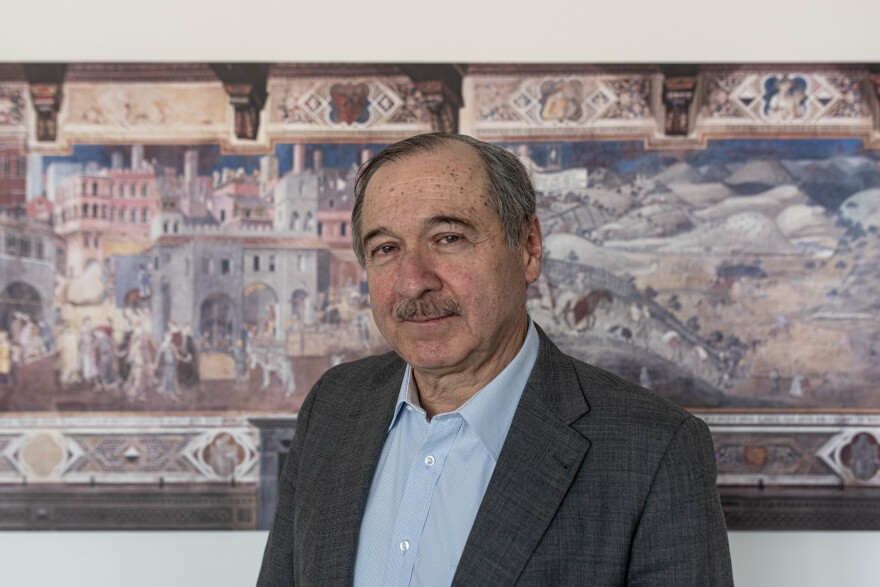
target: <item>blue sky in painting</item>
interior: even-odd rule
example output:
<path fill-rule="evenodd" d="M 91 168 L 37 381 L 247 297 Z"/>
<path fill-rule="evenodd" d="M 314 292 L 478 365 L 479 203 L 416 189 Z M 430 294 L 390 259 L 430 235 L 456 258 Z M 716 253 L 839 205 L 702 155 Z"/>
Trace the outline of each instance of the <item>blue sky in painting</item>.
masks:
<path fill-rule="evenodd" d="M 655 171 L 679 161 L 686 161 L 695 166 L 711 163 L 731 164 L 763 159 L 775 160 L 810 159 L 820 160 L 840 156 L 865 156 L 877 159 L 877 154 L 865 152 L 859 139 L 726 139 L 710 141 L 706 149 L 698 150 L 674 150 L 652 151 L 646 150 L 642 141 L 598 141 L 529 143 L 532 157 L 538 165 L 545 166 L 551 149 L 557 149 L 560 154 L 560 163 L 563 168 L 575 167 L 604 168 L 623 174 Z M 519 143 L 502 143 L 506 147 L 515 149 Z"/>
<path fill-rule="evenodd" d="M 156 159 L 160 164 L 174 167 L 182 171 L 184 151 L 195 149 L 199 151 L 199 175 L 208 175 L 223 168 L 236 169 L 242 167 L 249 173 L 259 169 L 260 155 L 222 155 L 218 145 L 146 145 L 144 155 L 146 160 Z M 123 154 L 124 163 L 126 167 L 130 166 L 131 156 L 131 145 L 75 145 L 71 154 L 66 156 L 44 156 L 42 159 L 44 171 L 50 163 L 57 162 L 79 163 L 85 165 L 91 162 L 100 167 L 110 167 L 112 153 L 119 152 Z M 309 169 L 313 166 L 315 150 L 321 149 L 324 154 L 324 166 L 332 168 L 348 167 L 357 163 L 362 149 L 367 148 L 377 154 L 386 144 L 363 143 L 365 144 L 308 144 L 306 150 L 306 164 Z M 278 144 L 275 148 L 275 155 L 279 160 L 279 170 L 282 175 L 292 168 L 293 144 Z"/>
<path fill-rule="evenodd" d="M 237 168 L 242 166 L 249 171 L 259 168 L 259 158 L 254 156 L 221 156 L 219 145 L 145 145 L 144 150 L 144 158 L 149 161 L 155 158 L 159 164 L 182 169 L 184 152 L 195 148 L 199 153 L 199 173 L 205 175 L 224 167 Z M 122 153 L 125 167 L 129 167 L 131 163 L 131 145 L 75 145 L 71 154 L 66 156 L 43 156 L 43 168 L 54 162 L 65 162 L 85 164 L 94 163 L 99 167 L 110 167 L 113 152 Z"/>
<path fill-rule="evenodd" d="M 560 154 L 560 163 L 563 168 L 584 166 L 590 168 L 604 167 L 622 173 L 636 173 L 645 168 L 655 169 L 680 161 L 686 161 L 695 166 L 711 163 L 738 163 L 760 159 L 824 159 L 840 156 L 865 156 L 877 159 L 877 154 L 864 151 L 861 141 L 856 139 L 727 139 L 710 141 L 706 149 L 698 150 L 648 151 L 641 141 L 615 141 L 545 142 L 528 144 L 533 158 L 539 165 L 546 166 L 550 149 L 556 149 Z M 233 168 L 243 167 L 249 172 L 259 168 L 259 155 L 222 155 L 218 145 L 146 145 L 144 157 L 148 160 L 155 158 L 162 164 L 182 168 L 183 154 L 187 149 L 197 149 L 199 153 L 199 174 L 209 174 L 224 167 Z M 361 150 L 367 148 L 376 154 L 387 145 L 374 143 L 352 144 L 317 143 L 307 145 L 307 167 L 313 166 L 315 150 L 319 149 L 324 152 L 324 166 L 334 168 L 351 166 L 358 162 Z M 130 164 L 131 147 L 127 145 L 75 145 L 70 156 L 43 156 L 44 167 L 53 162 L 95 163 L 100 167 L 109 166 L 112 152 L 122 152 L 126 167 Z M 281 173 L 285 173 L 292 168 L 293 144 L 277 144 L 275 150 Z M 515 149 L 518 143 L 502 143 L 506 147 Z"/>
<path fill-rule="evenodd" d="M 695 167 L 711 164 L 729 165 L 761 160 L 770 161 L 793 160 L 819 161 L 842 157 L 863 157 L 880 163 L 880 154 L 865 150 L 859 139 L 727 139 L 710 141 L 706 149 L 674 150 L 646 150 L 642 141 L 528 142 L 530 155 L 539 166 L 547 166 L 553 150 L 560 168 L 585 167 L 591 170 L 605 168 L 630 179 L 637 174 L 653 175 L 678 162 L 686 162 Z M 217 144 L 207 145 L 148 145 L 144 147 L 144 158 L 182 171 L 185 151 L 196 148 L 199 153 L 199 175 L 207 176 L 223 168 L 243 168 L 250 174 L 259 168 L 260 155 L 224 155 Z M 872 176 L 855 176 L 841 175 L 831 180 L 801 186 L 816 202 L 833 209 L 854 192 L 877 185 L 878 178 L 876 174 Z M 325 168 L 347 168 L 357 165 L 362 150 L 366 148 L 375 154 L 387 145 L 372 143 L 315 143 L 306 145 L 306 168 L 313 168 L 316 150 L 323 151 Z M 122 153 L 125 167 L 130 165 L 131 149 L 129 145 L 76 145 L 70 156 L 43 156 L 43 171 L 52 162 L 94 163 L 99 167 L 109 167 L 113 152 Z M 279 171 L 282 176 L 292 169 L 293 144 L 278 144 L 274 152 L 279 162 Z M 516 150 L 522 143 L 502 143 L 505 147 Z"/>
<path fill-rule="evenodd" d="M 742 162 L 758 159 L 814 159 L 819 160 L 842 156 L 870 156 L 864 151 L 862 141 L 857 139 L 727 139 L 710 141 L 707 149 L 699 151 L 691 151 L 687 159 L 695 165 L 703 165 L 714 161 L 727 162 Z"/>
<path fill-rule="evenodd" d="M 312 168 L 314 163 L 314 152 L 320 149 L 324 154 L 324 166 L 330 168 L 342 168 L 354 165 L 359 162 L 360 154 L 363 149 L 368 149 L 375 155 L 388 145 L 386 144 L 363 143 L 359 144 L 341 144 L 318 143 L 306 145 L 306 168 Z M 279 160 L 279 171 L 282 175 L 292 169 L 293 144 L 278 144 L 275 153 Z"/>

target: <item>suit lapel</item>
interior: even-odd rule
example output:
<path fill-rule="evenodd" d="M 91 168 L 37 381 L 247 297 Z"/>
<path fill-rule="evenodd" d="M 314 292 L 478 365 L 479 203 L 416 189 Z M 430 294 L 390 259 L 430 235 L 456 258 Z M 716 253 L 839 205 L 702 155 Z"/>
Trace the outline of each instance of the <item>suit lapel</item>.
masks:
<path fill-rule="evenodd" d="M 541 347 L 537 361 L 516 412 L 494 472 L 461 557 L 453 584 L 458 585 L 492 584 L 511 585 L 515 582 L 554 516 L 590 446 L 590 442 L 569 425 L 590 410 L 570 360 L 539 330 Z"/>
<path fill-rule="evenodd" d="M 330 438 L 320 470 L 315 472 L 317 514 L 313 528 L 316 539 L 313 585 L 348 584 L 353 583 L 353 571 L 361 520 L 372 479 L 387 432 L 401 382 L 404 366 L 399 360 L 377 374 L 367 386 L 361 381 L 352 381 L 351 385 L 363 390 L 352 403 L 338 407 L 342 417 L 332 419 L 336 424 L 325 438 Z"/>

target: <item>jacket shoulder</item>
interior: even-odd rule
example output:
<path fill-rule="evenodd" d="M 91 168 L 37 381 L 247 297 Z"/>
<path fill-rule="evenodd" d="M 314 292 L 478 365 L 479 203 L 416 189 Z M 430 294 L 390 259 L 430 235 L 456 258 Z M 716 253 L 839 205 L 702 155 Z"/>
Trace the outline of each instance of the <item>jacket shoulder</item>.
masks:
<path fill-rule="evenodd" d="M 571 361 L 593 414 L 598 416 L 605 415 L 621 418 L 628 422 L 639 422 L 644 424 L 677 426 L 683 421 L 693 416 L 686 410 L 672 401 L 635 383 L 604 369 L 571 357 Z"/>
<path fill-rule="evenodd" d="M 675 429 L 685 420 L 692 417 L 687 411 L 670 400 L 633 382 L 606 370 L 566 354 L 538 327 L 542 347 L 536 367 L 539 376 L 547 380 L 546 386 L 552 387 L 559 386 L 563 388 L 579 387 L 587 407 L 585 413 L 586 418 L 594 427 L 597 423 L 618 422 L 624 426 L 633 427 L 637 430 L 643 427 L 654 428 L 658 427 Z M 570 389 L 545 390 L 555 401 L 573 401 L 575 392 Z M 568 400 L 559 400 L 565 395 Z"/>
<path fill-rule="evenodd" d="M 350 401 L 352 394 L 360 394 L 364 385 L 376 386 L 378 382 L 384 381 L 405 369 L 405 362 L 394 352 L 389 352 L 384 354 L 371 356 L 334 366 L 327 370 L 313 388 L 313 393 L 319 393 L 322 400 L 345 402 Z"/>

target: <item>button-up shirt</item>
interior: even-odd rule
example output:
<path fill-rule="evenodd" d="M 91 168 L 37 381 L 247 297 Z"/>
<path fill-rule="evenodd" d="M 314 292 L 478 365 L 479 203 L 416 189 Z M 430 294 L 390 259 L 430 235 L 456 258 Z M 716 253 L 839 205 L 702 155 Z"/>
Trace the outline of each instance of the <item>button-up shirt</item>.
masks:
<path fill-rule="evenodd" d="M 410 366 L 406 368 L 395 410 L 372 483 L 361 524 L 355 569 L 355 587 L 390 586 L 442 586 L 450 584 L 511 424 L 517 406 L 538 354 L 539 341 L 535 326 L 530 323 L 525 342 L 512 362 L 488 384 L 455 411 L 434 416 L 430 421 L 420 405 Z"/>

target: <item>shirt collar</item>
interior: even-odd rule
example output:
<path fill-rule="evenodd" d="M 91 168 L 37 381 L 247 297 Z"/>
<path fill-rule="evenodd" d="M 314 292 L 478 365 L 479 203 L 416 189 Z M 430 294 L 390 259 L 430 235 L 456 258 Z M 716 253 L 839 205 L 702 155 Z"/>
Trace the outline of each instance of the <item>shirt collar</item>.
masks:
<path fill-rule="evenodd" d="M 537 358 L 539 346 L 539 337 L 534 323 L 530 320 L 526 338 L 520 350 L 507 367 L 456 411 L 476 432 L 484 446 L 496 461 L 499 456 L 527 381 Z M 407 365 L 399 393 L 394 415 L 389 430 L 395 425 L 403 408 L 408 405 L 421 414 L 427 415 L 420 403 L 413 383 L 411 366 Z"/>

